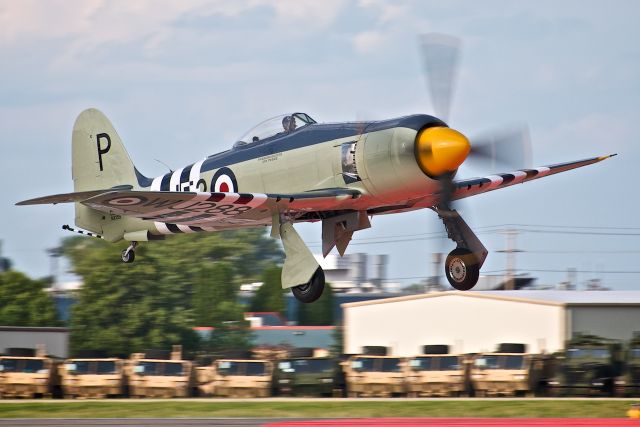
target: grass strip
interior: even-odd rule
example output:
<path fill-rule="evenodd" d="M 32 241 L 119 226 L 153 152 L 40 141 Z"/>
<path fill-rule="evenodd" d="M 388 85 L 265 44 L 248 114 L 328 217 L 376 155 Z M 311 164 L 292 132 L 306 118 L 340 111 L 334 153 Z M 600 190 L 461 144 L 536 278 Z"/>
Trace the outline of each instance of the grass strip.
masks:
<path fill-rule="evenodd" d="M 62 403 L 33 402 L 0 404 L 0 418 L 177 418 L 186 417 L 199 418 L 222 417 L 315 418 L 392 417 L 507 417 L 588 418 L 623 418 L 630 405 L 629 401 L 573 401 L 551 400 L 529 401 L 414 401 L 372 402 L 334 402 L 320 400 L 316 402 L 226 402 L 178 401 L 148 402 L 141 401 L 131 402 L 93 402 L 89 401 Z"/>

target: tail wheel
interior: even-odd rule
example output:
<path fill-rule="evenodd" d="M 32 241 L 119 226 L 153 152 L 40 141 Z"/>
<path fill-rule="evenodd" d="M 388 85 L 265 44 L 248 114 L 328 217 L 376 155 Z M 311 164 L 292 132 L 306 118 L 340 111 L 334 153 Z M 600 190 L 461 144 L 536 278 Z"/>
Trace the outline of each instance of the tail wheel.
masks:
<path fill-rule="evenodd" d="M 318 267 L 309 282 L 292 288 L 292 292 L 296 299 L 304 303 L 311 303 L 317 300 L 323 293 L 325 282 L 325 277 L 324 272 L 321 267 Z"/>
<path fill-rule="evenodd" d="M 458 290 L 463 291 L 470 290 L 477 283 L 479 276 L 479 263 L 477 257 L 469 250 L 465 248 L 456 248 L 447 256 L 445 264 L 445 274 L 451 286 Z"/>

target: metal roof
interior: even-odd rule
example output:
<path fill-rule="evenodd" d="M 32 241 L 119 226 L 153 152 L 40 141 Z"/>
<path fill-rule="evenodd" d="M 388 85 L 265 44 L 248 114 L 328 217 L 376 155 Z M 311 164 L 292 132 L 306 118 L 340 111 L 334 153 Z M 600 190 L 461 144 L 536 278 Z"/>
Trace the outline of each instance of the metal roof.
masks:
<path fill-rule="evenodd" d="M 640 291 L 567 291 L 545 290 L 515 290 L 513 291 L 468 291 L 464 292 L 456 291 L 436 292 L 397 297 L 380 300 L 357 302 L 342 304 L 343 308 L 377 304 L 383 304 L 403 301 L 451 296 L 459 296 L 475 298 L 487 298 L 519 302 L 557 305 L 640 305 Z"/>
<path fill-rule="evenodd" d="M 575 304 L 640 304 L 640 291 L 576 291 L 554 290 L 516 290 L 512 291 L 483 291 L 478 293 L 482 294 L 525 299 L 530 300 L 545 301 L 561 303 L 570 305 Z"/>

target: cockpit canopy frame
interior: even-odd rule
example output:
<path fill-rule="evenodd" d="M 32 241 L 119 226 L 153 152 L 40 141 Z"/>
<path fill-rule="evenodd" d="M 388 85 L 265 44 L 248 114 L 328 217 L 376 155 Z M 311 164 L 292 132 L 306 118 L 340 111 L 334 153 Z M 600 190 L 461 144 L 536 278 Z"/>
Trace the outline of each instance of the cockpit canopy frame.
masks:
<path fill-rule="evenodd" d="M 290 114 L 282 114 L 265 120 L 252 128 L 248 131 L 233 145 L 233 149 L 238 149 L 247 148 L 264 142 L 275 137 L 285 136 L 309 125 L 318 123 L 306 113 L 297 112 Z"/>

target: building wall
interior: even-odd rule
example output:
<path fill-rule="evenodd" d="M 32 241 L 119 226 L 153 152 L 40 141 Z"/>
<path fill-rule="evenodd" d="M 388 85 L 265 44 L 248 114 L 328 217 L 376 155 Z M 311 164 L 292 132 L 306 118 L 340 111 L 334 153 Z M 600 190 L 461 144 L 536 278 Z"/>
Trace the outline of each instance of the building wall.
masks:
<path fill-rule="evenodd" d="M 632 306 L 619 305 L 615 306 L 571 306 L 568 308 L 570 316 L 570 330 L 572 335 L 579 334 L 590 334 L 612 339 L 627 341 L 633 337 L 634 332 L 640 331 L 640 306 L 636 305 Z"/>
<path fill-rule="evenodd" d="M 31 348 L 35 349 L 37 345 L 44 344 L 47 354 L 53 355 L 59 357 L 68 358 L 68 340 L 69 334 L 68 329 L 64 328 L 12 327 L 0 327 L 0 353 L 5 353 L 7 348 Z"/>
<path fill-rule="evenodd" d="M 393 355 L 408 356 L 418 354 L 424 344 L 449 344 L 453 352 L 468 353 L 494 350 L 497 344 L 503 342 L 515 342 L 526 343 L 532 352 L 552 352 L 564 348 L 565 324 L 565 313 L 563 305 L 516 301 L 451 293 L 437 296 L 397 298 L 370 304 L 348 304 L 344 306 L 345 324 L 345 353 L 359 353 L 364 345 L 380 345 L 390 347 Z"/>

